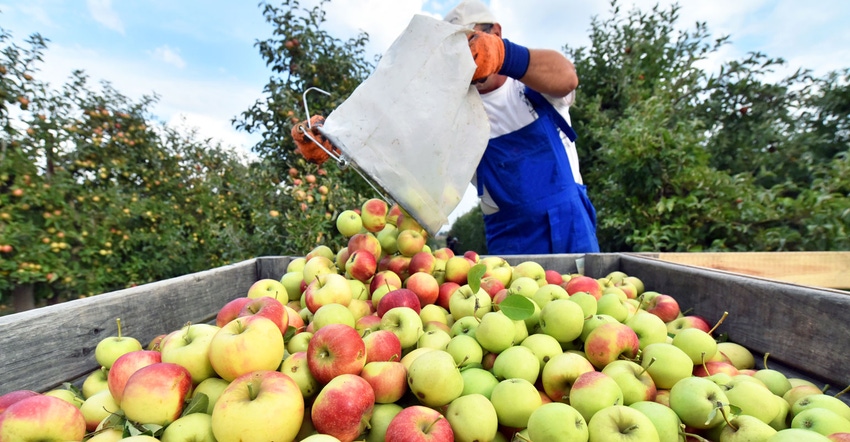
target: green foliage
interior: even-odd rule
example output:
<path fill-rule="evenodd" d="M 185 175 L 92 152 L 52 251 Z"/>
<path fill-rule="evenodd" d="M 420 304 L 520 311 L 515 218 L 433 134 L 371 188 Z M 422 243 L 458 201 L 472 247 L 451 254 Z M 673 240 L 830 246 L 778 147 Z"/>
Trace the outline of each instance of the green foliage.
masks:
<path fill-rule="evenodd" d="M 481 255 L 487 254 L 486 238 L 484 228 L 482 211 L 478 205 L 471 210 L 457 219 L 452 225 L 448 235 L 458 238 L 460 250 L 467 251 L 474 251 Z"/>
<path fill-rule="evenodd" d="M 616 1 L 611 2 L 613 14 L 608 20 L 593 19 L 590 48 L 565 49 L 578 68 L 580 80 L 579 99 L 573 111 L 584 178 L 598 212 L 600 245 L 603 251 L 649 251 L 842 250 L 847 248 L 849 194 L 846 175 L 849 95 L 847 71 L 815 80 L 808 71 L 799 71 L 775 83 L 765 80 L 784 61 L 756 53 L 720 66 L 716 75 L 703 70 L 707 60 L 729 41 L 727 36 L 712 40 L 704 23 L 697 23 L 693 31 L 675 31 L 678 7 L 622 13 Z"/>

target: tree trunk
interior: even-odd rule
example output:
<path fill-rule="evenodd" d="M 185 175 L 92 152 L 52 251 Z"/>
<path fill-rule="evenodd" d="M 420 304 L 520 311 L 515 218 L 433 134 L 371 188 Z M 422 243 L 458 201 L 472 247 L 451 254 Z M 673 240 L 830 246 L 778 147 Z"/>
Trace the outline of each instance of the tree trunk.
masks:
<path fill-rule="evenodd" d="M 33 309 L 35 307 L 33 290 L 34 286 L 33 284 L 26 284 L 22 285 L 18 285 L 14 287 L 12 295 L 14 312 L 19 313 L 24 311 Z"/>

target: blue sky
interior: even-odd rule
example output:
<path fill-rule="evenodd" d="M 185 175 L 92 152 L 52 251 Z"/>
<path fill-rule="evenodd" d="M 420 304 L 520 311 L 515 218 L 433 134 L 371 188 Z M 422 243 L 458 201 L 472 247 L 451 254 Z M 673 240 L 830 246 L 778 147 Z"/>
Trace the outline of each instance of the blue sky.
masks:
<path fill-rule="evenodd" d="M 191 0 L 0 0 L 0 24 L 19 42 L 34 32 L 50 40 L 40 78 L 59 87 L 74 69 L 84 69 L 95 81 L 108 80 L 118 91 L 132 98 L 156 93 L 160 98 L 153 110 L 161 120 L 177 126 L 197 129 L 200 135 L 248 150 L 256 137 L 235 131 L 229 121 L 262 96 L 262 89 L 271 74 L 253 44 L 270 36 L 272 28 L 264 20 L 257 1 Z M 803 66 L 821 74 L 850 65 L 850 2 L 843 0 L 816 0 L 804 3 L 788 0 L 715 0 L 710 2 L 681 0 L 679 25 L 690 29 L 696 21 L 705 21 L 714 36 L 730 34 L 732 43 L 707 64 L 718 64 L 724 59 L 737 59 L 750 50 L 787 60 L 787 73 Z M 485 0 L 502 23 L 506 38 L 533 47 L 586 46 L 592 17 L 608 18 L 611 0 L 587 0 L 579 2 L 560 0 Z M 457 0 L 332 0 L 328 7 L 328 31 L 342 40 L 365 30 L 370 36 L 370 51 L 377 55 L 386 50 L 414 14 L 421 13 L 440 18 Z M 647 12 L 656 4 L 665 8 L 674 3 L 669 0 L 618 1 L 624 11 L 636 6 Z M 464 213 L 475 199 L 468 196 L 455 212 Z M 302 7 L 314 5 L 319 0 L 301 0 Z"/>

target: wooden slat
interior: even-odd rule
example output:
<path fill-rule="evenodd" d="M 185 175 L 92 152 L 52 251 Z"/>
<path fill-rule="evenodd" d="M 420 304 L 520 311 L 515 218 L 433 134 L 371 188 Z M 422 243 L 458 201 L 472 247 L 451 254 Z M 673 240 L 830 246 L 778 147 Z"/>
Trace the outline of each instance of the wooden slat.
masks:
<path fill-rule="evenodd" d="M 732 252 L 726 253 L 657 253 L 648 255 L 665 261 L 716 269 L 809 286 L 842 289 L 850 289 L 850 252 Z"/>
<path fill-rule="evenodd" d="M 46 390 L 89 373 L 98 367 L 93 353 L 99 340 L 117 334 L 116 318 L 121 317 L 123 334 L 138 339 L 144 346 L 157 335 L 178 329 L 188 322 L 206 322 L 214 318 L 218 310 L 228 301 L 244 294 L 257 277 L 257 260 L 250 260 L 231 265 L 96 296 L 0 317 L 0 394 L 19 389 Z"/>

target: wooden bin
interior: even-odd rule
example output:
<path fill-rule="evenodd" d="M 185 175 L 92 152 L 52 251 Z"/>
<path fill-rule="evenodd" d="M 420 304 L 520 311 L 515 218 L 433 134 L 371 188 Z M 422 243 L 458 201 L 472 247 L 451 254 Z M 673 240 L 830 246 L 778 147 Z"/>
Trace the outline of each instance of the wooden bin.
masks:
<path fill-rule="evenodd" d="M 841 291 L 815 288 L 668 262 L 645 256 L 622 254 L 590 254 L 586 255 L 522 255 L 505 257 L 512 265 L 529 259 L 563 273 L 575 273 L 582 262 L 585 274 L 598 278 L 616 270 L 641 278 L 647 289 L 675 296 L 684 311 L 689 309 L 714 323 L 728 310 L 729 316 L 716 331 L 752 350 L 758 359 L 766 352 L 770 352 L 769 365 L 791 375 L 803 377 L 832 386 L 827 392 L 836 392 L 850 383 L 850 321 L 850 295 Z M 210 322 L 225 302 L 244 295 L 254 281 L 264 278 L 280 279 L 292 257 L 261 257 L 180 277 L 16 314 L 0 317 L 0 394 L 19 389 L 45 391 L 67 382 L 76 382 L 95 369 L 94 348 L 101 339 L 116 334 L 116 318 L 121 318 L 124 334 L 135 337 L 145 344 L 158 335 L 178 329 L 188 322 Z"/>

